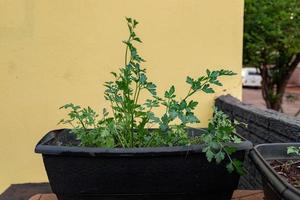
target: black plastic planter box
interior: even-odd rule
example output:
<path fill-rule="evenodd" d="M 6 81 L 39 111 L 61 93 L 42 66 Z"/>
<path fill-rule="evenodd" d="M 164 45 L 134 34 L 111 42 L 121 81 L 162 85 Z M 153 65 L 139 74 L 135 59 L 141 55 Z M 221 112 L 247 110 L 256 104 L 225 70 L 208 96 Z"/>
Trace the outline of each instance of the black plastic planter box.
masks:
<path fill-rule="evenodd" d="M 52 131 L 46 134 L 36 146 L 35 152 L 43 155 L 44 163 L 52 190 L 58 196 L 59 200 L 89 200 L 93 199 L 102 200 L 114 200 L 118 199 L 135 200 L 197 200 L 201 199 L 206 200 L 230 200 L 233 192 L 237 187 L 240 176 L 236 173 L 228 173 L 225 166 L 226 163 L 217 164 L 208 162 L 202 150 L 203 146 L 199 145 L 176 147 L 142 148 L 93 148 L 70 146 L 62 146 L 54 145 L 53 141 L 68 143 L 74 143 L 76 137 L 67 129 Z M 238 150 L 232 157 L 243 160 L 246 151 L 253 147 L 250 141 L 244 141 L 239 144 L 234 144 Z M 200 129 L 188 129 L 189 134 L 195 135 L 200 133 Z"/>
<path fill-rule="evenodd" d="M 250 151 L 249 155 L 252 160 L 260 172 L 262 176 L 263 186 L 264 191 L 266 200 L 300 200 L 300 191 L 281 178 L 273 168 L 269 165 L 268 161 L 275 160 L 281 160 L 300 159 L 300 156 L 287 156 L 287 146 L 300 146 L 300 143 L 274 143 L 272 144 L 265 144 L 257 145 L 254 149 Z"/>

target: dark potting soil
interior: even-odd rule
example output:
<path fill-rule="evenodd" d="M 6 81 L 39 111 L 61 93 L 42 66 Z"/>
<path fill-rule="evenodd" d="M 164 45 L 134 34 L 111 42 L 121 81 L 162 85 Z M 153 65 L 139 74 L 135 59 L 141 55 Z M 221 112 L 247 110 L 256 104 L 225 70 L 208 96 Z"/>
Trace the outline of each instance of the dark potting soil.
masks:
<path fill-rule="evenodd" d="M 270 164 L 277 173 L 285 180 L 299 190 L 300 190 L 300 160 L 273 160 L 269 162 Z"/>
<path fill-rule="evenodd" d="M 71 130 L 65 129 L 58 134 L 56 134 L 56 137 L 50 138 L 52 139 L 45 143 L 48 145 L 63 146 L 80 146 L 80 141 L 75 137 L 77 136 L 69 131 Z"/>

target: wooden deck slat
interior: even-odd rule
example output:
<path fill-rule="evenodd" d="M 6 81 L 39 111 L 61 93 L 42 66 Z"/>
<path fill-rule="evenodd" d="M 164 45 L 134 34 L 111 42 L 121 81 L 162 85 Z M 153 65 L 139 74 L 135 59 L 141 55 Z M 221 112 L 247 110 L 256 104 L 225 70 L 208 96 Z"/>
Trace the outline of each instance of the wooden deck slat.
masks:
<path fill-rule="evenodd" d="M 233 195 L 232 200 L 263 200 L 263 191 L 261 190 L 236 190 Z M 57 200 L 56 195 L 54 194 L 37 194 L 30 198 L 29 200 Z"/>

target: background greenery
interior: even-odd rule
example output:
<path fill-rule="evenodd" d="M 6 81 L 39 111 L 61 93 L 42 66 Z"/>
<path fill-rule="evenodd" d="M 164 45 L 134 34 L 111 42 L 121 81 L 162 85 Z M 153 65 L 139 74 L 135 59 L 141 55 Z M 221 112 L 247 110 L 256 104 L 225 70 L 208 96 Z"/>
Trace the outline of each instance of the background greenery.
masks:
<path fill-rule="evenodd" d="M 262 95 L 266 103 L 267 108 L 279 111 L 282 110 L 281 103 L 282 105 L 283 95 L 289 79 L 300 62 L 300 0 L 245 0 L 244 34 L 244 53 L 243 57 L 244 65 L 258 68 L 262 77 Z"/>

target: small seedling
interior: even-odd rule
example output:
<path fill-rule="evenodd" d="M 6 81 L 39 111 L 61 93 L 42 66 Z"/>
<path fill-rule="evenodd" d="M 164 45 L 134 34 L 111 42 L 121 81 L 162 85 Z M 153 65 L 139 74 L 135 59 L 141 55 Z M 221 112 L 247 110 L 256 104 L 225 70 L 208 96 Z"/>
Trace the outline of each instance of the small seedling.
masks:
<path fill-rule="evenodd" d="M 295 155 L 300 156 L 300 147 L 290 146 L 287 148 L 287 154 L 290 155 Z"/>

